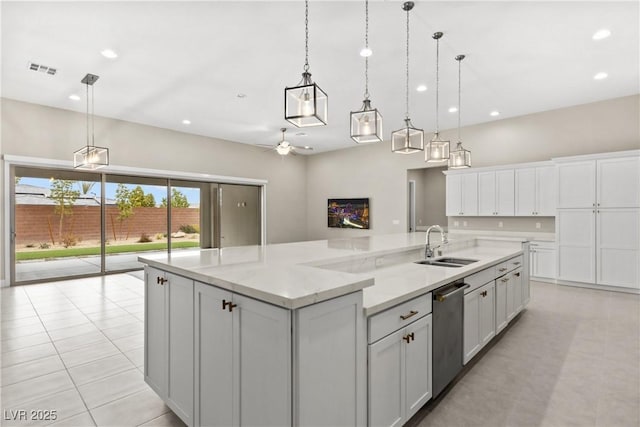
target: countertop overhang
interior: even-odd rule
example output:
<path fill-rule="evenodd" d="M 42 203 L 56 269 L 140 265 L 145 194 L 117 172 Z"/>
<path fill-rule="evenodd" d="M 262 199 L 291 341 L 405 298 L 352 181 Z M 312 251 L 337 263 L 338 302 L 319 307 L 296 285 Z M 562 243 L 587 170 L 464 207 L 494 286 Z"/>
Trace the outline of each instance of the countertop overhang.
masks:
<path fill-rule="evenodd" d="M 472 236 L 451 236 L 451 243 L 445 251 L 446 255 L 476 259 L 477 262 L 458 268 L 435 267 L 415 264 L 410 260 L 376 268 L 376 261 L 402 253 L 418 252 L 424 249 L 425 233 L 414 233 L 398 234 L 256 246 L 181 251 L 170 254 L 139 256 L 139 261 L 152 267 L 225 289 L 288 309 L 295 309 L 358 291 L 363 290 L 363 305 L 366 315 L 371 315 L 446 284 L 469 275 L 522 253 L 522 242 L 528 239 L 515 237 L 487 239 L 485 235 L 478 241 Z M 364 272 L 347 272 L 330 269 L 326 266 L 335 263 L 347 264 L 351 262 L 355 264 L 372 263 L 375 267 Z"/>

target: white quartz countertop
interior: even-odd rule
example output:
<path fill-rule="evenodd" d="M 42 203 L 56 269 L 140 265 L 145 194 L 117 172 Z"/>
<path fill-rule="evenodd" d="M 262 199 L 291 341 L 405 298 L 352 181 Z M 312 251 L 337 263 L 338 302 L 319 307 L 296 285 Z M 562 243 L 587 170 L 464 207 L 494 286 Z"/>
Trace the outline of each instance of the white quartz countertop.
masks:
<path fill-rule="evenodd" d="M 364 306 L 367 316 L 378 312 L 521 253 L 521 239 L 500 239 L 493 242 L 485 237 L 476 242 L 473 236 L 451 236 L 448 255 L 477 259 L 475 263 L 459 268 L 448 268 L 413 264 L 415 260 L 421 259 L 425 240 L 425 232 L 351 238 L 231 248 L 176 251 L 171 254 L 140 256 L 139 260 L 144 264 L 251 297 L 288 309 L 295 309 L 364 289 Z M 439 238 L 435 232 L 432 237 L 436 242 Z M 333 269 L 332 264 L 341 266 Z"/>

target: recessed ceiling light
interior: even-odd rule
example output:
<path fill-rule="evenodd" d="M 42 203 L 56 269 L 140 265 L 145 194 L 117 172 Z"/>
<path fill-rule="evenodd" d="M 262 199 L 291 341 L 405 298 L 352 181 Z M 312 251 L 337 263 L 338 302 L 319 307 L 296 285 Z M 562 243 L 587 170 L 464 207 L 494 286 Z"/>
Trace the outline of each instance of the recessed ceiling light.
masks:
<path fill-rule="evenodd" d="M 496 110 L 495 110 L 491 112 L 490 111 L 490 116 L 494 116 L 493 117 L 501 115 L 500 114 L 500 112 Z"/>
<path fill-rule="evenodd" d="M 110 49 L 105 49 L 100 52 L 105 58 L 111 59 L 115 59 L 119 56 L 118 55 L 114 50 Z"/>
<path fill-rule="evenodd" d="M 448 110 L 450 113 L 454 113 L 458 111 L 458 108 L 455 106 L 453 106 L 448 109 Z"/>
<path fill-rule="evenodd" d="M 80 96 L 76 95 L 77 94 L 72 94 L 71 96 L 70 94 L 68 98 L 74 101 L 79 101 L 81 99 Z"/>
<path fill-rule="evenodd" d="M 312 147 L 305 145 L 304 147 L 305 149 L 309 149 Z"/>
<path fill-rule="evenodd" d="M 191 121 L 187 119 L 183 119 L 185 120 L 182 120 L 182 124 L 186 125 L 190 125 L 191 123 Z"/>
<path fill-rule="evenodd" d="M 600 80 L 604 79 L 608 77 L 608 74 L 605 72 L 600 72 L 596 74 L 592 77 L 596 80 Z"/>
<path fill-rule="evenodd" d="M 422 84 L 418 86 L 417 85 L 416 90 L 419 92 L 423 92 L 427 90 L 427 86 L 423 84 Z"/>
<path fill-rule="evenodd" d="M 304 132 L 299 132 L 294 135 L 299 136 L 304 137 L 308 135 Z"/>
<path fill-rule="evenodd" d="M 364 48 L 362 48 L 360 52 L 360 56 L 364 57 L 368 57 L 372 55 L 372 51 L 370 48 L 366 47 Z"/>
<path fill-rule="evenodd" d="M 611 34 L 610 30 L 606 29 L 601 29 L 596 32 L 592 35 L 593 40 L 601 40 L 606 38 L 610 36 Z"/>
<path fill-rule="evenodd" d="M 235 96 L 237 96 L 237 98 L 246 98 L 247 95 L 243 93 L 239 93 Z"/>

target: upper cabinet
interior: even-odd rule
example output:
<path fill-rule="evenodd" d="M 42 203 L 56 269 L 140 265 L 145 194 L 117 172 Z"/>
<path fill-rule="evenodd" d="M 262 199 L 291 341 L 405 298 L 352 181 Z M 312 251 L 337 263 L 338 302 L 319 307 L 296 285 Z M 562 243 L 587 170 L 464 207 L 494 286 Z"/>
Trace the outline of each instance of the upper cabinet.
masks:
<path fill-rule="evenodd" d="M 468 173 L 446 175 L 446 216 L 478 216 L 478 174 L 473 171 Z"/>
<path fill-rule="evenodd" d="M 555 216 L 556 205 L 555 172 L 555 166 L 549 165 L 550 166 L 528 167 L 515 169 L 515 216 Z"/>
<path fill-rule="evenodd" d="M 562 209 L 599 207 L 604 208 L 619 208 L 640 207 L 640 157 L 630 157 L 610 158 L 562 163 L 558 164 L 558 208 Z"/>
<path fill-rule="evenodd" d="M 514 216 L 514 170 L 512 169 L 494 171 L 478 172 L 478 216 Z"/>

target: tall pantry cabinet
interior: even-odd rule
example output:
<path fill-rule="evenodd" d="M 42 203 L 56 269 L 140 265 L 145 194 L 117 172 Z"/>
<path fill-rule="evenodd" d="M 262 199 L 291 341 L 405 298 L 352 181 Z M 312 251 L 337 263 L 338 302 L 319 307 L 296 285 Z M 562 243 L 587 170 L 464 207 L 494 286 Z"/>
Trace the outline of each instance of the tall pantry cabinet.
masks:
<path fill-rule="evenodd" d="M 557 159 L 558 205 L 556 221 L 557 256 L 558 280 L 571 281 L 626 288 L 640 289 L 640 151 L 633 151 Z"/>

